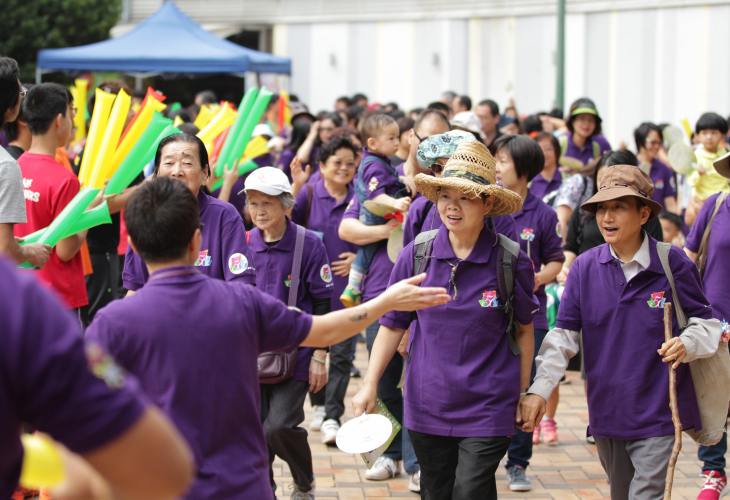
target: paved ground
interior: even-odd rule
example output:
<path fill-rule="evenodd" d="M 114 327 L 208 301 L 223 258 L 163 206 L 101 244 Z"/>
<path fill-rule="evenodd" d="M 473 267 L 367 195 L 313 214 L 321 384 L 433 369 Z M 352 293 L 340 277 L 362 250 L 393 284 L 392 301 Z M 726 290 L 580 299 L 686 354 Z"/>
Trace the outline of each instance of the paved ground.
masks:
<path fill-rule="evenodd" d="M 577 373 L 569 373 L 572 384 L 561 386 L 561 401 L 556 418 L 559 428 L 560 446 L 550 447 L 543 444 L 536 446 L 531 464 L 527 471 L 533 485 L 532 492 L 516 494 L 510 492 L 503 467 L 498 473 L 498 490 L 501 498 L 566 500 L 602 498 L 609 497 L 609 489 L 604 472 L 598 460 L 596 447 L 587 443 L 584 438 L 588 420 L 587 407 L 582 384 Z M 309 437 L 313 455 L 317 485 L 316 494 L 318 498 L 337 498 L 341 500 L 373 500 L 396 497 L 419 498 L 408 490 L 408 478 L 404 473 L 391 480 L 380 482 L 367 481 L 364 476 L 366 468 L 361 458 L 341 452 L 336 448 L 321 445 L 319 432 L 312 432 Z M 700 477 L 700 463 L 696 457 L 697 446 L 685 435 L 684 446 L 677 465 L 672 499 L 696 499 L 702 481 Z M 277 457 L 274 468 L 278 486 L 278 498 L 288 497 L 290 493 L 291 475 L 288 466 Z M 358 391 L 362 379 L 351 379 L 347 394 L 345 419 L 353 418 L 350 399 Z M 360 343 L 355 363 L 364 376 L 367 368 L 367 354 L 365 343 Z M 312 418 L 312 409 L 306 401 L 307 427 Z"/>

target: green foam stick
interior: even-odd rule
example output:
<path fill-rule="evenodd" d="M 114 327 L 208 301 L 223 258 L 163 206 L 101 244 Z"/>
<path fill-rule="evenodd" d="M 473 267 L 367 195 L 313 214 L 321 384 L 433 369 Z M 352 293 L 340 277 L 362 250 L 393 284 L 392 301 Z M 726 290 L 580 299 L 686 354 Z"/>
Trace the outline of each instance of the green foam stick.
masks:
<path fill-rule="evenodd" d="M 143 169 L 145 164 L 142 160 L 165 128 L 172 125 L 173 121 L 163 117 L 161 113 L 155 111 L 149 124 L 116 171 L 111 178 L 106 189 L 105 194 L 119 194 L 130 185 Z"/>
<path fill-rule="evenodd" d="M 43 235 L 39 238 L 38 243 L 45 244 L 55 247 L 76 221 L 88 207 L 100 190 L 93 187 L 93 189 L 81 189 L 78 193 L 52 222 Z"/>
<path fill-rule="evenodd" d="M 85 212 L 74 222 L 61 239 L 67 238 L 72 235 L 99 225 L 112 223 L 106 200 L 101 205 Z M 44 228 L 25 236 L 20 244 L 21 246 L 28 243 L 36 243 L 47 230 L 49 228 Z"/>
<path fill-rule="evenodd" d="M 233 161 L 242 157 L 249 142 L 254 129 L 259 122 L 268 105 L 272 95 L 271 91 L 263 86 L 256 99 L 255 104 L 246 118 L 245 124 L 240 133 L 236 138 L 236 142 L 229 156 L 226 160 L 226 164 L 232 164 Z"/>
<path fill-rule="evenodd" d="M 259 165 L 252 159 L 250 159 L 239 165 L 238 168 L 239 177 L 244 174 L 258 168 Z M 222 187 L 224 181 L 221 177 L 212 187 L 212 192 Z"/>
<path fill-rule="evenodd" d="M 258 91 L 257 87 L 251 87 L 244 95 L 238 107 L 238 114 L 229 132 L 225 142 L 219 154 L 214 174 L 220 177 L 223 173 L 223 166 L 227 164 L 232 164 L 229 158 L 236 143 L 236 139 L 241 132 L 243 127 L 246 122 L 246 118 L 256 102 Z"/>
<path fill-rule="evenodd" d="M 170 124 L 164 128 L 162 132 L 157 137 L 148 150 L 142 158 L 138 166 L 138 170 L 137 174 L 142 171 L 143 171 L 145 166 L 154 158 L 159 144 L 164 138 L 174 134 L 181 133 L 179 128 L 175 127 Z"/>

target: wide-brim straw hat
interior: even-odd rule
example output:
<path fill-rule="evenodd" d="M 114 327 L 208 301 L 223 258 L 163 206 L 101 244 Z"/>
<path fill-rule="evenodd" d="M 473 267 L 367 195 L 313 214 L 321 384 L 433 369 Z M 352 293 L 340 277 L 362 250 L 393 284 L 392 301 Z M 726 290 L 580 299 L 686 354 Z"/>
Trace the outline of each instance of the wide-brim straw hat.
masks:
<path fill-rule="evenodd" d="M 656 218 L 663 210 L 662 205 L 651 199 L 654 191 L 653 182 L 647 173 L 632 165 L 614 165 L 606 168 L 605 172 L 599 180 L 599 190 L 594 196 L 581 205 L 582 210 L 595 214 L 599 203 L 629 196 L 637 198 L 650 208 L 652 212 L 648 220 Z"/>
<path fill-rule="evenodd" d="M 515 213 L 522 209 L 522 200 L 519 195 L 497 184 L 496 179 L 496 162 L 485 145 L 477 141 L 462 141 L 447 162 L 442 173 L 438 178 L 424 174 L 418 174 L 415 178 L 416 187 L 420 193 L 434 203 L 438 202 L 439 187 L 451 187 L 468 196 L 475 198 L 484 194 L 494 197 L 495 201 L 494 206 L 488 216 L 501 216 Z"/>

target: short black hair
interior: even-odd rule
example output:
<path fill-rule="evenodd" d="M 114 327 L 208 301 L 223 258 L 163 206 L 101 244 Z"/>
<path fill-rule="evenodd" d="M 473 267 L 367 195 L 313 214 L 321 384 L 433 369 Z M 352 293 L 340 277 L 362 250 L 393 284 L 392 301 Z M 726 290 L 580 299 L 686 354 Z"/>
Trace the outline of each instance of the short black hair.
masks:
<path fill-rule="evenodd" d="M 180 181 L 170 177 L 159 177 L 151 180 L 140 186 L 130 198 L 125 209 L 125 221 L 128 233 L 140 257 L 147 263 L 163 263 L 182 258 L 186 253 L 189 244 L 200 224 L 199 209 L 197 200 L 191 191 Z"/>
<path fill-rule="evenodd" d="M 562 109 L 557 108 L 553 108 L 548 115 L 555 118 L 562 119 L 564 118 L 564 113 Z"/>
<path fill-rule="evenodd" d="M 450 110 L 449 106 L 439 101 L 435 101 L 430 103 L 429 103 L 427 107 L 427 110 L 437 110 L 441 112 L 446 116 L 448 116 Z"/>
<path fill-rule="evenodd" d="M 0 125 L 4 124 L 4 117 L 6 112 L 14 107 L 20 98 L 20 89 L 18 84 L 19 78 L 19 69 L 16 61 L 9 57 L 0 57 Z"/>
<path fill-rule="evenodd" d="M 664 219 L 675 225 L 678 231 L 681 231 L 683 226 L 683 222 L 681 217 L 673 212 L 663 211 L 657 216 L 661 219 Z"/>
<path fill-rule="evenodd" d="M 451 130 L 451 126 L 446 114 L 438 109 L 434 108 L 428 108 L 420 113 L 417 117 L 414 123 L 413 128 L 415 130 L 420 128 L 420 126 L 424 120 L 430 117 L 440 120 Z"/>
<path fill-rule="evenodd" d="M 363 99 L 367 101 L 368 99 L 366 95 L 362 93 L 358 93 L 354 95 L 351 100 L 352 104 L 356 104 L 358 101 Z"/>
<path fill-rule="evenodd" d="M 334 112 L 326 112 L 322 114 L 322 116 L 318 119 L 321 121 L 328 119 L 332 120 L 336 128 L 337 127 L 341 127 L 342 125 L 342 118 L 338 113 Z"/>
<path fill-rule="evenodd" d="M 524 135 L 519 135 L 512 134 L 500 136 L 493 145 L 497 154 L 501 148 L 506 148 L 512 158 L 515 168 L 518 177 L 527 177 L 528 182 L 541 172 L 544 167 L 544 154 L 542 149 L 536 141 Z"/>
<path fill-rule="evenodd" d="M 107 79 L 99 84 L 98 88 L 109 94 L 117 95 L 122 89 L 131 97 L 132 91 L 128 85 L 123 80 L 117 79 Z M 90 116 L 93 114 L 95 103 L 96 93 L 92 91 L 87 103 L 87 109 Z"/>
<path fill-rule="evenodd" d="M 390 111 L 386 112 L 387 114 L 393 118 L 393 119 L 398 120 L 406 116 L 404 112 L 402 110 L 398 109 L 393 109 Z"/>
<path fill-rule="evenodd" d="M 549 133 L 544 131 L 538 133 L 534 140 L 538 143 L 545 139 L 550 140 L 552 145 L 555 156 L 556 161 L 556 165 L 562 155 L 562 149 L 559 141 L 554 134 Z"/>
<path fill-rule="evenodd" d="M 662 132 L 661 128 L 657 125 L 653 123 L 649 122 L 643 122 L 639 127 L 635 129 L 634 133 L 634 137 L 637 149 L 637 152 L 641 150 L 641 148 L 645 146 L 647 139 L 651 131 L 655 131 L 659 134 L 660 140 L 662 137 Z"/>
<path fill-rule="evenodd" d="M 696 124 L 695 131 L 697 135 L 704 130 L 718 130 L 722 135 L 726 135 L 728 132 L 728 122 L 718 114 L 713 112 L 708 112 L 701 115 Z"/>
<path fill-rule="evenodd" d="M 32 135 L 40 135 L 44 134 L 48 131 L 56 117 L 60 114 L 65 117 L 68 110 L 69 101 L 68 103 L 67 91 L 64 87 L 56 83 L 42 83 L 33 87 L 28 93 L 23 101 L 23 112 L 30 131 Z"/>
<path fill-rule="evenodd" d="M 459 97 L 459 101 L 460 105 L 466 107 L 466 110 L 469 111 L 472 109 L 472 101 L 470 97 L 466 95 L 462 95 L 460 96 Z"/>
<path fill-rule="evenodd" d="M 196 98 L 200 98 L 203 104 L 213 104 L 218 102 L 216 94 L 211 90 L 205 90 L 196 94 Z"/>
<path fill-rule="evenodd" d="M 16 140 L 19 134 L 18 121 L 21 120 L 25 121 L 23 110 L 23 106 L 21 105 L 17 116 L 15 121 L 11 122 L 6 122 L 2 124 L 2 129 L 5 133 L 8 142 L 12 142 Z M 25 84 L 24 86 L 29 90 L 35 84 Z"/>
<path fill-rule="evenodd" d="M 192 123 L 193 119 L 187 110 L 181 108 L 175 111 L 168 114 L 168 118 L 173 120 L 179 116 L 183 123 Z"/>
<path fill-rule="evenodd" d="M 389 106 L 393 109 L 399 109 L 399 105 L 395 102 L 390 102 L 386 104 L 385 103 L 384 107 L 388 107 Z"/>
<path fill-rule="evenodd" d="M 396 123 L 398 124 L 399 128 L 399 135 L 401 136 L 413 128 L 415 124 L 415 120 L 405 116 L 400 118 L 396 119 Z"/>
<path fill-rule="evenodd" d="M 363 142 L 363 146 L 367 148 L 367 139 L 376 137 L 383 129 L 385 127 L 396 121 L 389 115 L 383 112 L 372 112 L 365 117 L 361 126 L 360 130 Z"/>
<path fill-rule="evenodd" d="M 542 132 L 543 130 L 542 120 L 536 115 L 530 115 L 523 120 L 521 124 L 524 134 L 529 135 L 534 132 Z"/>
<path fill-rule="evenodd" d="M 335 102 L 338 103 L 338 102 L 342 102 L 346 103 L 348 107 L 350 106 L 351 102 L 349 97 L 345 96 L 340 96 L 342 97 L 337 98 Z"/>
<path fill-rule="evenodd" d="M 200 130 L 194 123 L 188 122 L 184 122 L 177 127 L 180 131 L 189 135 L 193 135 L 193 136 L 197 135 L 200 131 Z"/>
<path fill-rule="evenodd" d="M 329 158 L 334 155 L 337 150 L 345 148 L 351 150 L 356 158 L 359 150 L 348 136 L 344 135 L 336 135 L 324 143 L 323 143 L 319 151 L 318 160 L 321 163 L 326 163 Z"/>
<path fill-rule="evenodd" d="M 368 111 L 363 106 L 352 104 L 347 111 L 349 120 L 358 120 L 364 114 Z"/>
<path fill-rule="evenodd" d="M 493 117 L 495 117 L 499 116 L 500 112 L 498 104 L 494 101 L 489 99 L 485 99 L 487 100 L 483 100 L 477 105 L 482 106 L 488 106 Z"/>
<path fill-rule="evenodd" d="M 159 143 L 155 156 L 154 162 L 153 175 L 156 177 L 158 173 L 160 165 L 162 152 L 165 146 L 172 143 L 181 142 L 193 144 L 197 144 L 199 160 L 201 165 L 201 169 L 206 170 L 210 173 L 208 154 L 207 150 L 201 139 L 196 136 L 185 133 L 177 133 L 164 138 Z"/>

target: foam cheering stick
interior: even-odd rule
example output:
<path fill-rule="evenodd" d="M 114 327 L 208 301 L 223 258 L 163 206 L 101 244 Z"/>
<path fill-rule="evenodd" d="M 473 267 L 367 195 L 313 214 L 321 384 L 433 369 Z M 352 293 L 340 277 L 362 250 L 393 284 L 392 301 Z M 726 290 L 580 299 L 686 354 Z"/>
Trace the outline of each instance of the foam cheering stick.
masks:
<path fill-rule="evenodd" d="M 253 159 L 249 159 L 248 161 L 242 162 L 238 165 L 238 173 L 239 177 L 259 167 L 259 166 Z M 225 179 L 221 178 L 212 186 L 212 192 L 222 187 L 224 180 Z"/>
<path fill-rule="evenodd" d="M 193 123 L 200 130 L 204 129 L 213 118 L 215 114 L 208 105 L 203 105 L 200 109 L 199 113 Z"/>
<path fill-rule="evenodd" d="M 156 149 L 156 144 L 162 139 L 161 134 L 166 128 L 172 124 L 172 120 L 163 117 L 159 112 L 155 111 L 150 122 L 136 143 L 117 170 L 111 178 L 104 193 L 109 194 L 119 194 L 130 185 L 133 180 L 137 177 L 144 167 L 145 163 L 143 160 L 154 143 Z"/>
<path fill-rule="evenodd" d="M 205 145 L 212 143 L 215 138 L 222 133 L 225 128 L 232 125 L 235 121 L 237 116 L 237 113 L 231 109 L 228 103 L 226 102 L 215 116 L 197 135 Z"/>
<path fill-rule="evenodd" d="M 52 441 L 44 436 L 25 434 L 21 438 L 24 450 L 21 473 L 19 483 L 26 488 L 35 489 L 46 487 L 52 487 L 62 482 L 65 478 L 65 472 L 63 462 L 60 453 Z"/>
<path fill-rule="evenodd" d="M 79 174 L 81 184 L 88 187 L 90 184 L 91 177 L 106 129 L 109 116 L 115 96 L 96 88 L 94 111 L 92 116 L 87 140 Z"/>
<path fill-rule="evenodd" d="M 280 97 L 282 97 L 284 101 L 283 111 L 284 121 L 284 125 L 291 126 L 291 110 L 288 105 L 290 100 L 288 92 L 283 89 L 280 93 Z M 280 105 L 280 113 L 282 108 Z"/>
<path fill-rule="evenodd" d="M 151 146 L 141 159 L 137 172 L 135 174 L 135 178 L 142 170 L 143 172 L 145 166 L 154 158 L 159 144 L 164 138 L 174 134 L 181 133 L 181 132 L 178 128 L 174 127 L 170 124 L 171 125 L 166 126 L 152 144 Z M 134 178 L 132 176 L 132 181 Z"/>
<path fill-rule="evenodd" d="M 222 148 L 231 129 L 231 126 L 229 126 L 216 138 L 213 144 L 213 149 L 210 155 L 210 159 L 211 163 L 215 161 L 219 156 Z"/>
<path fill-rule="evenodd" d="M 245 123 L 247 117 L 255 103 L 258 92 L 257 87 L 251 87 L 244 95 L 238 109 L 238 115 L 231 128 L 218 157 L 218 162 L 215 169 L 215 176 L 222 177 L 224 164 L 231 164 L 235 157 L 229 158 L 235 145 L 236 139 L 240 133 Z"/>
<path fill-rule="evenodd" d="M 182 124 L 184 123 L 180 115 L 176 115 L 175 118 L 173 122 L 173 126 L 178 127 Z"/>
<path fill-rule="evenodd" d="M 109 179 L 116 169 L 113 164 L 113 159 L 114 153 L 117 148 L 129 111 L 131 104 L 131 97 L 122 89 L 120 89 L 113 106 L 108 122 L 107 129 L 104 135 L 95 166 L 94 167 L 90 181 L 89 186 L 95 188 L 102 188 L 105 180 Z"/>
<path fill-rule="evenodd" d="M 256 136 L 249 142 L 245 150 L 243 158 L 246 159 L 253 159 L 268 153 L 271 150 L 268 146 L 268 141 L 262 136 Z"/>
<path fill-rule="evenodd" d="M 164 104 L 148 91 L 145 101 L 122 136 L 121 141 L 116 149 L 112 162 L 112 168 L 116 171 L 138 141 L 151 121 L 155 111 L 160 112 L 164 110 L 167 105 Z"/>
<path fill-rule="evenodd" d="M 76 128 L 75 139 L 77 143 L 86 137 L 86 125 L 87 95 L 88 81 L 84 79 L 75 79 L 75 88 L 74 103 L 77 110 L 74 119 L 74 124 Z"/>
<path fill-rule="evenodd" d="M 101 205 L 85 212 L 76 220 L 61 238 L 63 239 L 85 230 L 104 224 L 108 224 L 112 223 L 106 200 Z M 19 243 L 21 246 L 28 243 L 36 243 L 48 229 L 44 228 L 23 237 L 23 241 Z"/>
<path fill-rule="evenodd" d="M 236 142 L 226 162 L 230 164 L 234 160 L 242 157 L 251 137 L 253 130 L 260 120 L 267 106 L 273 93 L 263 86 L 260 92 L 253 107 L 246 118 L 246 122 L 236 140 Z"/>
<path fill-rule="evenodd" d="M 161 104 L 167 97 L 155 91 L 152 87 L 148 87 L 146 95 L 137 112 L 123 132 L 121 139 L 123 143 L 127 135 L 127 134 L 131 132 L 137 120 L 143 117 L 140 112 L 146 107 L 148 102 L 152 99 L 156 100 L 158 105 L 161 105 L 161 109 L 155 108 L 158 112 L 164 110 L 167 105 Z M 152 112 L 150 110 L 147 120 L 150 117 Z"/>
<path fill-rule="evenodd" d="M 80 191 L 52 222 L 37 243 L 46 244 L 55 247 L 58 242 L 68 233 L 72 226 L 88 207 L 100 190 L 95 188 L 91 189 L 81 189 Z"/>

